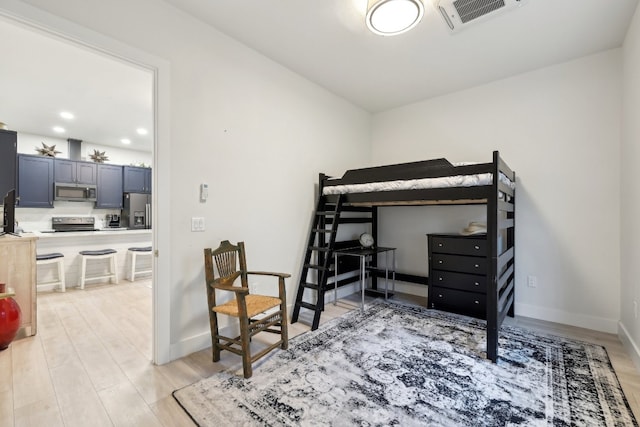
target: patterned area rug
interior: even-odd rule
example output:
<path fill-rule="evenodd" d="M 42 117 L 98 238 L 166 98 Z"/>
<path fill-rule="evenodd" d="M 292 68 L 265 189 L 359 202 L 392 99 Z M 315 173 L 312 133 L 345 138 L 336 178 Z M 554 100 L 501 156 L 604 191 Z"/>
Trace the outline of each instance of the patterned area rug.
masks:
<path fill-rule="evenodd" d="M 393 426 L 514 426 L 638 426 L 623 394 L 604 348 L 584 342 L 537 334 L 516 327 L 502 326 L 498 364 L 485 359 L 485 325 L 482 321 L 412 306 L 381 302 L 368 306 L 364 312 L 356 310 L 291 340 L 289 350 L 279 350 L 254 369 L 253 377 L 247 380 L 232 372 L 220 373 L 174 392 L 174 397 L 199 426 L 324 426 Z"/>

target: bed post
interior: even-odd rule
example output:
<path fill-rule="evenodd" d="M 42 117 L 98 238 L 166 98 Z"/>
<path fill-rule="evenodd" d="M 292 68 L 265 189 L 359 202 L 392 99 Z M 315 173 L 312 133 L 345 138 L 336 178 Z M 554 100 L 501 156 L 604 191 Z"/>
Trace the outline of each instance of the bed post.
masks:
<path fill-rule="evenodd" d="M 378 230 L 378 206 L 372 206 L 371 217 L 371 233 L 374 239 L 375 245 L 379 247 Z M 371 288 L 377 291 L 377 274 L 370 274 L 371 280 Z M 372 256 L 371 262 L 371 266 L 374 270 L 372 271 L 377 271 L 378 263 L 378 256 Z"/>
<path fill-rule="evenodd" d="M 498 206 L 499 160 L 499 155 L 498 151 L 493 151 L 493 160 L 492 171 L 493 177 L 492 184 L 487 199 L 487 240 L 489 259 L 487 274 L 486 326 L 487 330 L 486 343 L 487 358 L 494 362 L 497 362 L 499 328 L 498 321 L 498 298 L 497 273 L 498 265 Z"/>

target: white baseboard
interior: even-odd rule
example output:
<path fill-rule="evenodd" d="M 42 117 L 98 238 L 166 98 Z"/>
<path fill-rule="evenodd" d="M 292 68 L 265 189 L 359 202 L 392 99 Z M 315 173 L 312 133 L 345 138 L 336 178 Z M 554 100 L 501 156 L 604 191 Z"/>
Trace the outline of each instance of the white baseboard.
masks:
<path fill-rule="evenodd" d="M 640 348 L 630 335 L 622 322 L 618 322 L 618 336 L 622 342 L 625 349 L 626 349 L 634 363 L 639 372 L 640 370 Z"/>
<path fill-rule="evenodd" d="M 211 335 L 209 331 L 195 336 L 193 336 L 188 338 L 177 343 L 171 345 L 170 352 L 170 360 L 173 361 L 204 349 L 211 346 Z"/>
<path fill-rule="evenodd" d="M 584 328 L 614 334 L 618 333 L 618 320 L 591 316 L 579 313 L 574 313 L 553 309 L 525 304 L 519 303 L 515 303 L 515 315 L 521 316 L 558 323 Z"/>

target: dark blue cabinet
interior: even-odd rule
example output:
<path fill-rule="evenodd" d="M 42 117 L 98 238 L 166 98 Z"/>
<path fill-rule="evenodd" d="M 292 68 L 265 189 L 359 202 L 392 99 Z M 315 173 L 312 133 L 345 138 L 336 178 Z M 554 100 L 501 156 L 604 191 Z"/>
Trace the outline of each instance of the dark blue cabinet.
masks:
<path fill-rule="evenodd" d="M 151 168 L 128 166 L 123 166 L 124 192 L 143 193 L 151 194 Z"/>
<path fill-rule="evenodd" d="M 97 164 L 97 195 L 96 208 L 115 209 L 121 209 L 123 204 L 123 167 L 118 165 Z"/>
<path fill-rule="evenodd" d="M 88 184 L 95 185 L 97 182 L 97 164 L 95 163 L 79 161 L 75 161 L 66 159 L 55 159 L 54 164 L 54 181 L 57 182 L 81 184 Z"/>
<path fill-rule="evenodd" d="M 0 129 L 0 205 L 3 201 L 3 198 L 9 190 L 16 188 L 16 167 L 17 145 L 17 132 Z"/>
<path fill-rule="evenodd" d="M 17 157 L 18 178 L 17 195 L 18 196 L 17 205 L 19 207 L 53 208 L 54 159 L 50 157 L 27 155 L 19 154 Z"/>

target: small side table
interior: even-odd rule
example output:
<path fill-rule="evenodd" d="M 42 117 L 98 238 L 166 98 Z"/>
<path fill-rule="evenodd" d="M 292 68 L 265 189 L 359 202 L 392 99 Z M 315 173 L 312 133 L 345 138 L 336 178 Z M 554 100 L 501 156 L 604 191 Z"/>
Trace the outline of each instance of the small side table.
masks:
<path fill-rule="evenodd" d="M 360 266 L 359 277 L 361 285 L 361 310 L 364 310 L 365 285 L 366 277 L 366 271 L 367 261 L 369 257 L 376 256 L 381 253 L 385 253 L 385 289 L 384 294 L 386 300 L 388 297 L 388 281 L 390 272 L 392 276 L 392 288 L 395 292 L 395 254 L 396 248 L 386 247 L 363 248 L 359 247 L 343 249 L 334 251 L 334 306 L 337 302 L 337 289 L 338 285 L 337 274 L 338 256 L 356 256 L 360 258 Z M 394 267 L 390 270 L 389 265 L 389 252 L 392 256 L 392 260 L 391 265 Z"/>

